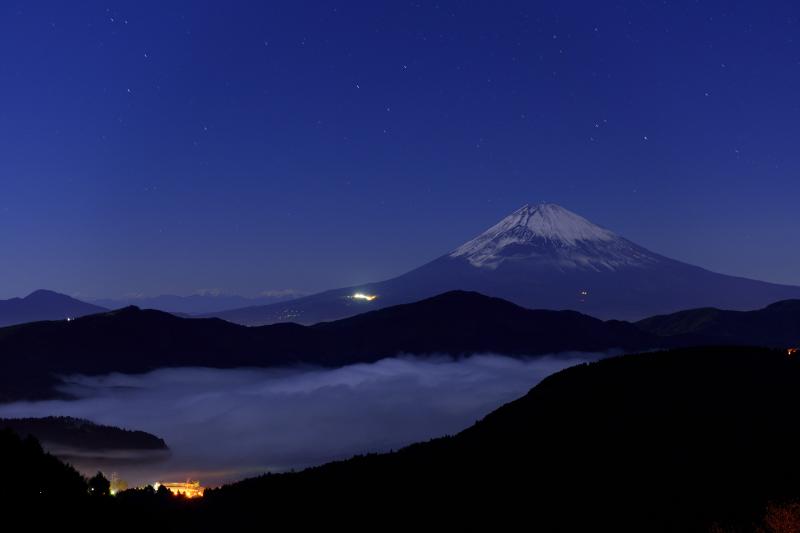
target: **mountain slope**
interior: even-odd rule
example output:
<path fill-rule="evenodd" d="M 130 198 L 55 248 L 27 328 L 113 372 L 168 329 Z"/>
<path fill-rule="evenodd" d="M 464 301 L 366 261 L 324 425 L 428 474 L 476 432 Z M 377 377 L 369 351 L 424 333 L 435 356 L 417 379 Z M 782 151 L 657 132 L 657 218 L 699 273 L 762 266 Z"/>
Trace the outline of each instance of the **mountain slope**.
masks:
<path fill-rule="evenodd" d="M 0 327 L 10 325 L 43 320 L 58 320 L 83 316 L 107 311 L 107 309 L 99 306 L 83 302 L 68 296 L 51 291 L 43 290 L 38 290 L 23 298 L 14 298 L 6 300 L 0 300 Z"/>
<path fill-rule="evenodd" d="M 326 509 L 333 513 L 356 503 L 375 517 L 395 516 L 401 521 L 407 509 L 417 518 L 463 525 L 489 520 L 495 525 L 521 523 L 536 531 L 709 531 L 712 523 L 737 524 L 747 531 L 762 514 L 767 501 L 800 496 L 800 462 L 795 451 L 800 447 L 800 428 L 793 422 L 800 399 L 800 360 L 786 358 L 780 351 L 738 348 L 707 348 L 624 356 L 572 367 L 545 379 L 525 396 L 502 407 L 459 435 L 412 446 L 395 453 L 360 457 L 292 474 L 268 475 L 207 492 L 203 506 L 204 516 L 237 516 L 246 521 L 264 500 L 288 516 L 302 508 Z"/>
<path fill-rule="evenodd" d="M 688 310 L 668 315 L 660 315 L 639 321 L 635 324 L 644 331 L 660 336 L 680 339 L 683 344 L 697 343 L 736 344 L 795 347 L 800 345 L 800 300 L 787 300 L 772 304 L 762 309 L 749 311 L 736 311 L 708 308 Z"/>
<path fill-rule="evenodd" d="M 161 367 L 190 366 L 226 367 L 287 365 L 301 363 L 332 366 L 371 361 L 402 354 L 439 354 L 460 355 L 485 352 L 532 356 L 559 352 L 580 351 L 602 352 L 617 348 L 637 350 L 658 346 L 661 340 L 629 323 L 605 322 L 575 312 L 535 311 L 522 308 L 508 302 L 474 293 L 452 292 L 412 304 L 380 310 L 346 320 L 309 326 L 282 324 L 250 328 L 215 319 L 186 319 L 157 311 L 128 308 L 68 321 L 43 322 L 0 328 L 0 400 L 51 394 L 58 375 L 79 373 L 144 372 Z"/>
<path fill-rule="evenodd" d="M 502 298 L 526 307 L 541 309 L 575 309 L 596 317 L 632 320 L 691 308 L 712 306 L 738 310 L 758 308 L 779 300 L 800 297 L 800 287 L 780 285 L 719 274 L 656 254 L 559 206 L 551 204 L 525 205 L 481 234 L 450 253 L 396 278 L 380 282 L 333 290 L 278 304 L 243 308 L 215 314 L 222 319 L 248 325 L 257 325 L 288 321 L 308 324 L 351 316 L 365 311 L 414 301 L 451 290 L 468 290 Z M 376 298 L 354 298 L 358 293 Z"/>

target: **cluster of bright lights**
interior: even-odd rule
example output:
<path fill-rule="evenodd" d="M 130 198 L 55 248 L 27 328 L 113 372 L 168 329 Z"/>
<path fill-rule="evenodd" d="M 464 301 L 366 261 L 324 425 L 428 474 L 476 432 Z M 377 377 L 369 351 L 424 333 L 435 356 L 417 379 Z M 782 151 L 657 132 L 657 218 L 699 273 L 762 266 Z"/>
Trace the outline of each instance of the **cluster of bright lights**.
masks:
<path fill-rule="evenodd" d="M 351 296 L 352 299 L 361 300 L 372 301 L 377 298 L 377 295 L 370 295 L 362 293 L 356 293 Z"/>
<path fill-rule="evenodd" d="M 187 480 L 186 482 L 163 482 L 165 483 L 156 482 L 152 484 L 153 488 L 157 491 L 160 486 L 166 487 L 174 495 L 180 495 L 189 498 L 193 498 L 202 497 L 205 489 L 200 485 L 199 481 L 191 481 Z"/>

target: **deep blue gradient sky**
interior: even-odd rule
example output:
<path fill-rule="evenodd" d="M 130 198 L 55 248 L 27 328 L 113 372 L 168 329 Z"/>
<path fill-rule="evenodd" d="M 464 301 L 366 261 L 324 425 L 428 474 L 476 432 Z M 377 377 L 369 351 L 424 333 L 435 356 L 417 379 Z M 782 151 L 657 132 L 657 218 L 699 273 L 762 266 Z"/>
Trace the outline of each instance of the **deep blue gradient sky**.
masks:
<path fill-rule="evenodd" d="M 800 4 L 794 2 L 313 2 L 2 2 L 0 17 L 0 298 L 44 287 L 86 297 L 189 292 L 214 288 L 247 295 L 288 288 L 312 291 L 392 277 L 447 252 L 525 203 L 552 200 L 657 252 L 726 273 L 800 285 Z"/>

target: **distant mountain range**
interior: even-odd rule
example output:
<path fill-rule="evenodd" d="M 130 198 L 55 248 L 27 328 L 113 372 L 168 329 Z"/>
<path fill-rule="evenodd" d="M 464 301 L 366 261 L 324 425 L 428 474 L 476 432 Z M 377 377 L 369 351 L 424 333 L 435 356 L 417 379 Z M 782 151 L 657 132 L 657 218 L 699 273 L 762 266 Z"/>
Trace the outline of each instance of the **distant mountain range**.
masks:
<path fill-rule="evenodd" d="M 432 262 L 390 280 L 333 290 L 276 304 L 249 307 L 212 314 L 226 320 L 247 325 L 259 325 L 290 321 L 307 324 L 347 317 L 369 310 L 415 301 L 451 290 L 468 290 L 502 298 L 526 307 L 541 309 L 574 309 L 600 318 L 633 320 L 684 309 L 710 306 L 738 310 L 759 308 L 775 301 L 800 297 L 800 287 L 774 284 L 715 273 L 656 254 L 557 205 L 540 204 L 523 206 L 478 236 Z"/>
<path fill-rule="evenodd" d="M 23 298 L 13 298 L 6 300 L 0 300 L 0 327 L 10 325 L 43 320 L 63 320 L 69 318 L 74 318 L 107 311 L 107 308 L 87 303 L 65 295 L 46 290 L 38 290 Z"/>
<path fill-rule="evenodd" d="M 474 239 L 433 261 L 393 279 L 334 290 L 297 298 L 294 292 L 281 292 L 256 298 L 210 293 L 182 296 L 168 295 L 97 300 L 87 303 L 50 291 L 37 291 L 26 297 L 0 301 L 0 326 L 43 320 L 70 318 L 134 305 L 143 309 L 154 309 L 187 316 L 215 317 L 239 324 L 253 326 L 290 322 L 307 325 L 349 317 L 369 311 L 416 301 L 452 290 L 474 291 L 504 299 L 528 308 L 577 311 L 604 319 L 639 320 L 649 316 L 671 313 L 687 309 L 713 307 L 732 310 L 751 310 L 780 300 L 800 299 L 800 287 L 776 284 L 719 274 L 656 254 L 555 204 L 524 205 Z"/>
<path fill-rule="evenodd" d="M 755 344 L 785 348 L 800 345 L 800 301 L 783 301 L 761 310 L 745 313 L 717 312 L 715 321 L 705 321 L 702 327 L 679 317 L 657 317 L 637 323 L 601 320 L 573 311 L 529 310 L 503 300 L 471 292 L 455 291 L 417 302 L 379 310 L 346 319 L 309 326 L 288 323 L 250 328 L 216 319 L 189 319 L 158 311 L 131 307 L 76 319 L 25 324 L 0 329 L 0 400 L 51 396 L 61 374 L 139 373 L 163 367 L 202 366 L 222 368 L 306 364 L 332 367 L 402 355 L 499 353 L 514 356 L 533 356 L 577 351 L 586 352 L 631 351 L 700 344 Z M 698 310 L 701 315 L 712 311 Z"/>
<path fill-rule="evenodd" d="M 251 298 L 229 294 L 220 294 L 212 292 L 184 296 L 170 295 L 162 295 L 150 297 L 141 296 L 113 299 L 99 299 L 89 300 L 94 304 L 109 309 L 116 309 L 131 306 L 136 306 L 143 309 L 155 309 L 172 313 L 187 314 L 193 314 L 214 313 L 237 308 L 267 305 L 294 299 L 303 294 L 293 291 L 277 291 L 273 294 Z"/>
<path fill-rule="evenodd" d="M 193 315 L 218 312 L 235 308 L 258 305 L 266 305 L 289 300 L 298 297 L 299 293 L 292 291 L 278 291 L 270 295 L 250 298 L 234 295 L 207 293 L 186 296 L 166 295 L 151 297 L 137 297 L 114 299 L 96 299 L 85 302 L 61 293 L 48 290 L 38 290 L 23 298 L 13 298 L 6 300 L 0 300 L 0 327 L 44 320 L 58 320 L 79 317 L 131 306 L 136 306 L 143 309 L 153 309 L 183 315 Z"/>
<path fill-rule="evenodd" d="M 199 510 L 204 520 L 236 518 L 244 523 L 261 515 L 263 502 L 270 502 L 274 521 L 293 519 L 305 509 L 313 509 L 330 524 L 333 518 L 346 516 L 349 527 L 374 524 L 391 516 L 394 526 L 424 516 L 426 523 L 446 523 L 449 529 L 490 523 L 494 530 L 514 529 L 521 524 L 534 531 L 762 531 L 753 525 L 762 519 L 767 502 L 797 501 L 800 491 L 800 427 L 794 422 L 800 399 L 800 359 L 787 358 L 784 352 L 753 348 L 694 348 L 664 352 L 623 356 L 571 367 L 545 379 L 523 397 L 503 406 L 460 434 L 411 446 L 394 453 L 362 456 L 296 473 L 266 475 L 207 492 Z M 359 513 L 340 513 L 357 503 Z"/>

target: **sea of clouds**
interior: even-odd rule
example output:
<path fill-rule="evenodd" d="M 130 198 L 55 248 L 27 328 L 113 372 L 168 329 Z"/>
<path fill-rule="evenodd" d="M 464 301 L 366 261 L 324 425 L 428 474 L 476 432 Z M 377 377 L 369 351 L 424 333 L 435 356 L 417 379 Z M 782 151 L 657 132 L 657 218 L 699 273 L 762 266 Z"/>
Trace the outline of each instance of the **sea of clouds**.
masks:
<path fill-rule="evenodd" d="M 457 359 L 446 357 L 401 357 L 331 369 L 313 368 L 243 369 L 171 368 L 138 375 L 66 376 L 62 388 L 75 399 L 0 404 L 0 418 L 59 415 L 85 418 L 98 423 L 147 431 L 165 439 L 172 452 L 168 460 L 155 463 L 79 463 L 75 465 L 87 473 L 112 470 L 133 485 L 160 480 L 200 479 L 205 485 L 214 485 L 269 471 L 286 471 L 364 453 L 393 450 L 414 442 L 455 433 L 467 427 L 501 405 L 526 393 L 543 378 L 568 366 L 598 359 L 602 355 L 578 353 L 521 360 L 498 355 L 478 355 Z"/>

